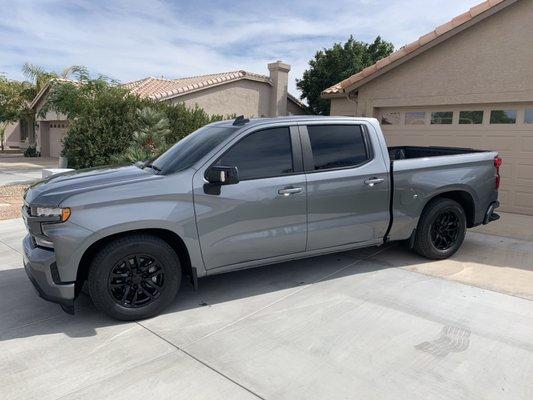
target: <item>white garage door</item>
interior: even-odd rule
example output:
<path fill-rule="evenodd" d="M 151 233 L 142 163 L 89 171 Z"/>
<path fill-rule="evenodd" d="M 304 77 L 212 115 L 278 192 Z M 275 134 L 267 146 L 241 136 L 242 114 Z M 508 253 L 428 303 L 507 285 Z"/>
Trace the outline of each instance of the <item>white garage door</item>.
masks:
<path fill-rule="evenodd" d="M 66 133 L 66 124 L 61 122 L 55 123 L 51 122 L 49 126 L 49 133 L 50 153 L 50 157 L 59 157 L 61 152 L 63 148 L 63 144 L 62 141 Z"/>
<path fill-rule="evenodd" d="M 393 108 L 377 110 L 377 116 L 380 121 L 389 146 L 399 145 L 444 146 L 468 147 L 498 151 L 503 159 L 503 164 L 501 169 L 502 183 L 499 193 L 503 211 L 533 215 L 533 103 L 528 104 L 492 104 L 446 107 Z"/>

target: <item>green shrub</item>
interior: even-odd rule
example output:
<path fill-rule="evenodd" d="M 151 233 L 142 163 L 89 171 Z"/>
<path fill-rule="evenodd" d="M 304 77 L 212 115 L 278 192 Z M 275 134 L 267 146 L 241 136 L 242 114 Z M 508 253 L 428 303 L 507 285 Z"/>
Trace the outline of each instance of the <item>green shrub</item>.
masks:
<path fill-rule="evenodd" d="M 145 107 L 136 111 L 139 122 L 139 128 L 132 134 L 132 142 L 124 152 L 113 157 L 113 161 L 120 163 L 132 163 L 138 161 L 142 161 L 154 158 L 160 155 L 168 148 L 167 139 L 172 131 L 169 128 L 169 120 L 162 111 L 155 108 Z"/>
<path fill-rule="evenodd" d="M 151 124 L 158 123 L 152 120 L 147 121 L 147 117 L 156 115 L 166 126 L 162 135 L 164 139 L 150 154 L 156 155 L 172 145 L 180 139 L 208 123 L 223 119 L 223 116 L 209 116 L 200 108 L 188 109 L 182 104 L 175 105 L 142 99 L 116 84 L 103 78 L 88 80 L 81 83 L 55 83 L 47 102 L 40 113 L 52 109 L 66 115 L 69 120 L 69 126 L 64 142 L 63 156 L 67 157 L 69 166 L 73 168 L 83 168 L 107 165 L 121 161 L 135 161 L 136 158 L 148 155 L 147 148 L 143 145 L 144 149 L 140 150 L 139 145 L 145 139 Z"/>
<path fill-rule="evenodd" d="M 40 157 L 41 155 L 42 154 L 38 151 L 37 150 L 35 146 L 30 146 L 24 150 L 24 157 Z"/>

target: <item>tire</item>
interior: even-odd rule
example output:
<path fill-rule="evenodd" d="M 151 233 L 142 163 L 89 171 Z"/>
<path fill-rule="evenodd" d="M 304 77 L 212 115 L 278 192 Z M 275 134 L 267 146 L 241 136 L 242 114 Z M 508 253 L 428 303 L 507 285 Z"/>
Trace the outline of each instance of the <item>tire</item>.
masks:
<path fill-rule="evenodd" d="M 429 203 L 425 208 L 418 223 L 414 244 L 414 250 L 419 254 L 429 259 L 435 260 L 446 259 L 453 255 L 461 246 L 464 240 L 466 232 L 466 217 L 465 212 L 459 203 L 453 200 L 444 198 L 440 198 Z"/>
<path fill-rule="evenodd" d="M 165 241 L 154 236 L 143 234 L 135 234 L 114 240 L 100 249 L 92 261 L 89 272 L 88 281 L 89 293 L 97 309 L 118 320 L 135 320 L 147 318 L 158 314 L 174 300 L 180 285 L 182 272 L 178 256 L 172 248 Z"/>

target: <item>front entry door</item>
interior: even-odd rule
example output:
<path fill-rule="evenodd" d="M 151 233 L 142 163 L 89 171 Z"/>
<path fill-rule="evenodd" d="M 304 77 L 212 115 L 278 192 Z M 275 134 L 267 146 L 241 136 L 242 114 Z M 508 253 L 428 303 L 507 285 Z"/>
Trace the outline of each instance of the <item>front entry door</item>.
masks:
<path fill-rule="evenodd" d="M 193 178 L 194 201 L 202 255 L 207 269 L 212 269 L 305 251 L 307 230 L 307 204 L 305 175 L 302 170 L 300 145 L 297 128 L 281 127 L 257 131 L 247 135 L 226 151 L 212 165 L 234 166 L 238 168 L 240 183 L 220 186 L 220 194 L 208 194 L 204 189 L 205 181 L 204 177 L 205 169 L 200 169 Z"/>

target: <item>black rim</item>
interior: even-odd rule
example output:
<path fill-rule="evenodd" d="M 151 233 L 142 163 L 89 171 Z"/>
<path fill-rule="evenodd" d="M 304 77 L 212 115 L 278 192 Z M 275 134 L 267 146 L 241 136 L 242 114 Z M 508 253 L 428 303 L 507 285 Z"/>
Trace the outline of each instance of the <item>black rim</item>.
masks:
<path fill-rule="evenodd" d="M 108 290 L 115 302 L 125 307 L 132 308 L 136 308 L 148 305 L 159 297 L 164 283 L 164 273 L 158 261 L 153 257 L 146 255 L 132 255 L 125 257 L 115 264 L 110 273 L 108 281 Z"/>
<path fill-rule="evenodd" d="M 458 216 L 453 211 L 446 211 L 439 214 L 431 225 L 430 234 L 433 245 L 439 250 L 444 251 L 453 247 L 457 240 L 460 230 L 460 225 Z"/>

